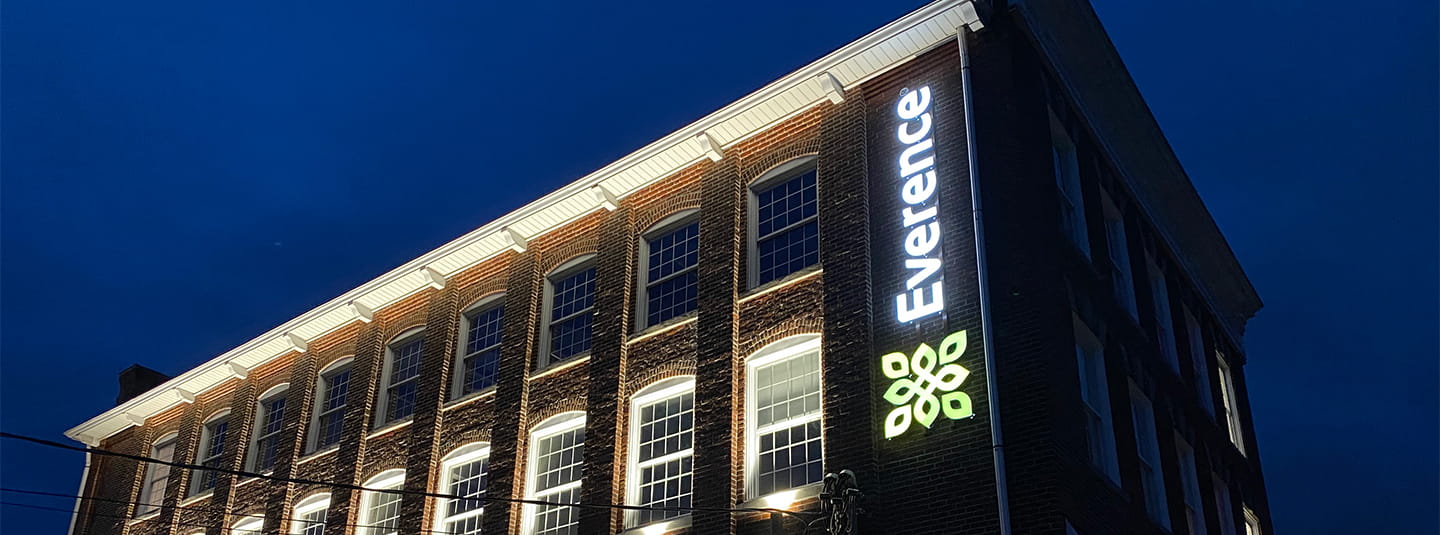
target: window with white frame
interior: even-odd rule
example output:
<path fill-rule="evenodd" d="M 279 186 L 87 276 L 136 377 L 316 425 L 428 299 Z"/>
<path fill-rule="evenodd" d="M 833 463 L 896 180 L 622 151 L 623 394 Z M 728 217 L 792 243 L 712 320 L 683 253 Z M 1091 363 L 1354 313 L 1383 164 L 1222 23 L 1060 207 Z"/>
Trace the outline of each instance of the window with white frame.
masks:
<path fill-rule="evenodd" d="M 547 310 L 547 333 L 548 350 L 543 354 L 548 358 L 540 363 L 541 367 L 585 354 L 590 351 L 593 321 L 596 271 L 592 258 L 585 258 L 565 265 L 549 277 L 547 288 L 549 306 Z"/>
<path fill-rule="evenodd" d="M 1208 363 L 1205 348 L 1204 334 L 1199 322 L 1188 308 L 1182 308 L 1187 334 L 1189 349 L 1189 356 L 1195 381 L 1196 394 L 1200 405 L 1207 415 L 1214 417 L 1214 408 Z"/>
<path fill-rule="evenodd" d="M 261 472 L 272 470 L 277 462 L 287 398 L 288 385 L 280 385 L 266 392 L 257 402 L 254 429 L 254 437 L 250 451 L 250 459 L 249 466 L 252 471 Z"/>
<path fill-rule="evenodd" d="M 1131 397 L 1132 421 L 1134 426 L 1137 451 L 1141 474 L 1142 492 L 1145 502 L 1145 508 L 1151 519 L 1166 529 L 1170 529 L 1170 520 L 1164 478 L 1161 465 L 1156 422 L 1153 407 L 1148 397 L 1132 382 L 1130 386 Z"/>
<path fill-rule="evenodd" d="M 776 167 L 754 183 L 750 189 L 750 274 L 751 287 L 763 285 L 819 263 L 819 247 L 817 173 L 815 157 L 795 159 Z"/>
<path fill-rule="evenodd" d="M 1245 442 L 1238 410 L 1238 400 L 1232 370 L 1227 360 L 1223 354 L 1216 352 L 1217 364 L 1217 373 L 1220 383 L 1224 413 L 1230 440 L 1242 454 L 1246 454 Z"/>
<path fill-rule="evenodd" d="M 1117 453 L 1103 349 L 1099 340 L 1079 319 L 1075 317 L 1076 355 L 1079 372 L 1082 407 L 1085 413 L 1087 447 L 1091 463 L 1115 484 L 1120 483 Z"/>
<path fill-rule="evenodd" d="M 1247 506 L 1242 507 L 1245 520 L 1245 535 L 1263 535 L 1259 517 L 1254 511 Z"/>
<path fill-rule="evenodd" d="M 1212 474 L 1212 483 L 1215 503 L 1217 510 L 1220 527 L 1220 535 L 1236 535 L 1236 524 L 1229 490 L 1228 483 L 1217 474 Z"/>
<path fill-rule="evenodd" d="M 637 392 L 632 399 L 627 503 L 632 505 L 662 507 L 691 507 L 692 501 L 694 439 L 694 376 L 683 376 L 660 381 Z M 628 512 L 627 526 L 638 526 L 685 515 L 683 511 L 642 510 Z"/>
<path fill-rule="evenodd" d="M 460 448 L 443 457 L 441 465 L 441 492 L 472 499 L 441 499 L 438 505 L 436 517 L 436 533 L 451 535 L 475 535 L 481 533 L 488 473 L 488 464 L 490 449 L 488 443 L 475 443 Z"/>
<path fill-rule="evenodd" d="M 583 412 L 569 412 L 551 418 L 543 422 L 531 432 L 526 497 L 532 500 L 564 504 L 578 503 L 581 495 L 585 433 L 585 416 Z M 578 508 L 561 505 L 527 505 L 523 533 L 530 535 L 574 535 L 578 533 Z"/>
<path fill-rule="evenodd" d="M 1196 453 L 1193 448 L 1177 432 L 1175 436 L 1185 509 L 1185 517 L 1190 534 L 1207 534 L 1202 497 L 1198 477 Z"/>
<path fill-rule="evenodd" d="M 230 530 L 230 535 L 260 535 L 263 529 L 264 519 L 260 516 L 247 516 L 233 524 Z"/>
<path fill-rule="evenodd" d="M 360 510 L 361 530 L 364 535 L 397 535 L 400 527 L 400 512 L 403 495 L 395 492 L 378 492 L 374 490 L 369 490 L 362 493 Z M 386 490 L 397 490 L 403 487 L 405 474 L 403 470 L 395 469 L 380 473 L 362 485 L 368 489 Z"/>
<path fill-rule="evenodd" d="M 1123 215 L 1108 195 L 1102 192 L 1102 200 L 1104 211 L 1106 236 L 1108 243 L 1108 255 L 1112 267 L 1111 278 L 1116 298 L 1133 319 L 1138 319 L 1138 314 L 1133 276 Z"/>
<path fill-rule="evenodd" d="M 1060 121 L 1052 113 L 1051 118 L 1052 157 L 1054 175 L 1060 195 L 1062 229 L 1067 238 L 1086 256 L 1091 255 L 1085 219 L 1084 207 L 1076 146 Z"/>
<path fill-rule="evenodd" d="M 1167 281 L 1165 275 L 1154 258 L 1147 255 L 1148 274 L 1152 300 L 1152 307 L 1157 333 L 1157 341 L 1162 356 L 1173 372 L 1178 374 L 1180 370 L 1176 345 L 1176 338 L 1174 333 L 1173 316 L 1171 312 Z"/>
<path fill-rule="evenodd" d="M 136 509 L 136 516 L 146 515 L 158 511 L 163 505 L 171 466 L 157 463 L 147 463 L 146 469 L 139 500 Z M 171 433 L 156 441 L 152 446 L 149 456 L 154 459 L 167 462 L 173 461 L 178 437 L 178 433 Z"/>
<path fill-rule="evenodd" d="M 198 464 L 211 468 L 221 468 L 224 462 L 226 448 L 226 444 L 230 421 L 229 411 L 212 417 L 203 426 L 196 457 Z M 218 481 L 219 473 L 212 470 L 197 470 L 192 473 L 191 496 L 196 496 L 214 490 Z"/>
<path fill-rule="evenodd" d="M 764 348 L 747 359 L 746 389 L 747 395 L 746 436 L 746 464 L 747 496 L 753 498 L 818 482 L 823 479 L 823 461 L 820 359 L 820 339 L 818 335 L 803 335 L 785 339 Z"/>
<path fill-rule="evenodd" d="M 421 363 L 424 345 L 423 331 L 415 331 L 403 335 L 387 346 L 375 427 L 379 427 L 411 418 L 415 411 Z"/>
<path fill-rule="evenodd" d="M 327 493 L 323 493 L 308 497 L 298 503 L 294 508 L 290 531 L 291 535 L 324 535 L 325 526 L 331 495 Z"/>
<path fill-rule="evenodd" d="M 311 425 L 311 437 L 307 451 L 318 451 L 338 444 L 343 432 L 344 417 L 348 404 L 348 389 L 351 377 L 353 360 L 348 358 L 333 363 L 321 372 L 316 387 L 316 405 Z"/>
<path fill-rule="evenodd" d="M 460 373 L 451 373 L 454 378 L 453 397 L 458 398 L 496 386 L 504 317 L 503 297 L 498 296 L 484 301 L 465 314 L 457 369 Z"/>
<path fill-rule="evenodd" d="M 690 212 L 663 221 L 645 235 L 641 257 L 643 264 L 645 298 L 639 302 L 644 306 L 641 315 L 646 327 L 656 325 L 677 317 L 683 316 L 695 310 L 697 301 L 699 224 L 694 212 Z"/>

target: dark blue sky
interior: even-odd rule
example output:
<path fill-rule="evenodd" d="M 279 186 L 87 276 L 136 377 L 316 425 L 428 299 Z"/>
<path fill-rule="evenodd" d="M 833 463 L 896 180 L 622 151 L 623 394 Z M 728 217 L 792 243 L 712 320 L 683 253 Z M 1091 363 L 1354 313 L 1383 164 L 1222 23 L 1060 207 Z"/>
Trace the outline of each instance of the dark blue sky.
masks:
<path fill-rule="evenodd" d="M 919 2 L 836 2 L 626 3 L 330 2 L 246 3 L 7 0 L 0 24 L 0 143 L 0 429 L 50 437 L 112 405 L 116 373 L 135 361 L 175 375 L 715 109 L 916 7 Z M 1433 1 L 1102 2 L 1096 7 L 1158 119 L 1267 305 L 1250 325 L 1248 377 L 1276 526 L 1282 533 L 1435 532 L 1437 493 L 1437 292 L 1437 12 Z M 0 485 L 73 493 L 81 456 L 0 442 Z M 61 533 L 69 515 L 0 507 L 0 532 Z M 72 502 L 25 500 L 68 509 Z"/>

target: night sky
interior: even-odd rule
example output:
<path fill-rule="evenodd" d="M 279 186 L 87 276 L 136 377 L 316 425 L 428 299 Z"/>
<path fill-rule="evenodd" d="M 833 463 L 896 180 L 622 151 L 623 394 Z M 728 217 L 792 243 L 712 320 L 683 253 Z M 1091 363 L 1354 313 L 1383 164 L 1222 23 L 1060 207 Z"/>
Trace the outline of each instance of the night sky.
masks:
<path fill-rule="evenodd" d="M 50 438 L 113 405 L 117 372 L 135 362 L 175 375 L 672 131 L 921 5 L 870 1 L 678 3 L 327 2 L 80 2 L 72 0 L 6 0 L 1 21 L 0 166 L 0 429 Z M 1434 1 L 1127 2 L 1104 0 L 1096 8 L 1169 139 L 1267 305 L 1248 328 L 1248 379 L 1275 524 L 1281 533 L 1437 533 L 1437 292 L 1437 13 Z M 70 493 L 76 490 L 83 456 L 5 441 L 0 442 L 0 486 Z M 0 532 L 63 533 L 70 514 L 0 507 Z M 0 499 L 70 509 L 74 501 L 3 494 Z"/>

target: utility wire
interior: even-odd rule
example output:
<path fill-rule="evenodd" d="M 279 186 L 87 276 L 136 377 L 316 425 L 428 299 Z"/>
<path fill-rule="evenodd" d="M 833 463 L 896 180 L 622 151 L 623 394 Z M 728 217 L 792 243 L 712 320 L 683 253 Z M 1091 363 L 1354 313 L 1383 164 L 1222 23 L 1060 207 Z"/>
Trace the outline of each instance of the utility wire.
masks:
<path fill-rule="evenodd" d="M 278 520 L 281 524 L 281 534 L 290 531 L 286 524 L 293 522 L 305 522 L 315 524 L 340 526 L 344 527 L 367 528 L 397 529 L 393 526 L 377 524 L 338 524 L 325 521 L 308 520 L 289 517 L 283 517 Z M 73 510 L 0 500 L 0 505 L 13 506 L 34 509 L 62 512 L 73 515 Z M 215 527 L 211 524 L 179 521 L 177 520 L 171 523 L 176 526 L 206 528 Z M 136 520 L 132 517 L 100 513 L 90 513 L 92 517 L 125 520 Z M 61 497 L 66 496 L 75 498 L 99 500 L 98 498 L 90 498 L 79 496 L 65 495 L 8 489 L 11 492 L 20 492 Z M 462 532 L 421 528 L 421 532 L 442 535 L 462 535 Z M 257 517 L 257 515 L 251 514 L 225 513 L 229 515 L 248 517 Z M 160 506 L 165 509 L 179 506 Z"/>

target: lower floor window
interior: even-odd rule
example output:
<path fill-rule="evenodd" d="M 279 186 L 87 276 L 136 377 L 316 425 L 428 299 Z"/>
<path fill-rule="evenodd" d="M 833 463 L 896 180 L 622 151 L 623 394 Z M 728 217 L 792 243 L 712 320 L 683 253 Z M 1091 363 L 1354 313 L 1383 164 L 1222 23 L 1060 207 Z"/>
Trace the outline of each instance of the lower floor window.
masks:
<path fill-rule="evenodd" d="M 447 535 L 474 535 L 480 533 L 484 510 L 484 499 L 488 475 L 488 463 L 489 447 L 481 442 L 463 447 L 446 456 L 442 461 L 442 488 L 445 493 L 472 499 L 442 499 L 438 512 L 437 532 Z"/>
<path fill-rule="evenodd" d="M 526 532 L 535 535 L 578 535 L 578 510 L 565 504 L 579 503 L 583 471 L 585 421 L 584 412 L 570 412 L 551 418 L 540 425 L 531 433 L 530 474 L 528 497 L 537 501 L 550 502 L 554 505 L 535 505 L 530 507 L 529 528 Z"/>
<path fill-rule="evenodd" d="M 387 492 L 367 491 L 362 499 L 361 510 L 362 522 L 365 535 L 394 535 L 399 532 L 400 522 L 400 509 L 403 496 L 399 493 Z M 363 485 L 368 488 L 392 490 L 403 488 L 404 472 L 400 470 L 392 470 L 382 473 Z"/>
<path fill-rule="evenodd" d="M 823 458 L 820 359 L 820 338 L 816 335 L 804 335 L 785 339 L 766 347 L 747 360 L 747 485 L 750 497 L 757 497 L 821 481 L 823 477 Z"/>

